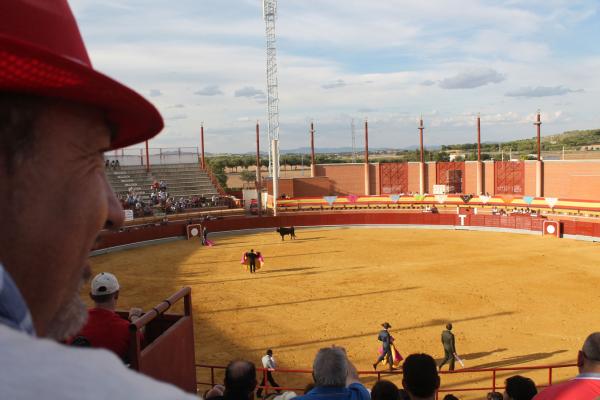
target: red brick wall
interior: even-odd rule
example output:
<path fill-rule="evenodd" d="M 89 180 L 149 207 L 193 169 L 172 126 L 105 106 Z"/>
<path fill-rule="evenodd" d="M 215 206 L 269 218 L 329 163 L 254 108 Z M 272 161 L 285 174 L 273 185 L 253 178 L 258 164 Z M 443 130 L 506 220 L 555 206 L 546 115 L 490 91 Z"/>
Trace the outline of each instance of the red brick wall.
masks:
<path fill-rule="evenodd" d="M 470 162 L 465 162 L 465 174 L 463 180 L 463 192 L 466 194 L 477 194 L 477 161 L 472 161 Z"/>
<path fill-rule="evenodd" d="M 321 177 L 325 176 L 329 178 L 331 183 L 331 195 L 346 195 L 351 194 L 360 195 L 364 195 L 364 164 L 322 164 L 316 166 L 316 175 Z"/>
<path fill-rule="evenodd" d="M 576 199 L 587 200 L 600 198 L 600 161 L 595 160 L 593 161 L 544 161 L 544 196 L 549 197 Z"/>
<path fill-rule="evenodd" d="M 425 191 L 428 193 L 433 193 L 433 187 L 436 183 L 437 177 L 437 171 L 436 162 L 429 162 L 425 163 Z"/>
<path fill-rule="evenodd" d="M 524 196 L 536 196 L 536 161 L 525 161 L 525 168 L 524 191 Z"/>
<path fill-rule="evenodd" d="M 494 165 L 493 161 L 485 161 L 483 169 L 484 181 L 484 193 L 489 193 L 490 195 L 494 195 L 495 188 L 494 177 Z"/>
<path fill-rule="evenodd" d="M 297 178 L 293 179 L 294 183 L 294 195 L 297 197 L 311 197 L 326 196 L 331 194 L 331 185 L 330 180 L 326 177 L 316 177 L 312 178 L 306 177 L 308 178 Z"/>
<path fill-rule="evenodd" d="M 408 192 L 419 193 L 419 162 L 408 162 Z"/>

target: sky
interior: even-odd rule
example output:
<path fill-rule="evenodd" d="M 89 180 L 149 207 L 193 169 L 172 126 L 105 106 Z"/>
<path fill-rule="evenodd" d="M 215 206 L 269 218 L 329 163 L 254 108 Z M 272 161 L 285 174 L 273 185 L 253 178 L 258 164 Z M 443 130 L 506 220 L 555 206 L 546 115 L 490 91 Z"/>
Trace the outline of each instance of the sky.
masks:
<path fill-rule="evenodd" d="M 309 146 L 309 122 L 314 121 L 316 147 L 351 147 L 351 120 L 355 120 L 357 148 L 363 146 L 363 123 L 369 121 L 369 148 L 403 148 L 418 144 L 418 118 L 423 115 L 426 145 L 476 142 L 476 114 L 481 114 L 482 141 L 504 141 L 535 136 L 535 111 L 541 110 L 543 136 L 568 130 L 600 128 L 600 2 L 596 0 L 507 0 L 503 1 L 451 0 L 279 0 L 276 25 L 281 149 L 290 149 Z M 266 42 L 261 0 L 69 0 L 95 68 L 137 90 L 157 106 L 165 120 L 166 129 L 150 142 L 150 147 L 198 147 L 200 126 L 204 123 L 206 152 L 241 153 L 254 151 L 255 123 L 260 122 L 263 147 L 266 142 Z"/>

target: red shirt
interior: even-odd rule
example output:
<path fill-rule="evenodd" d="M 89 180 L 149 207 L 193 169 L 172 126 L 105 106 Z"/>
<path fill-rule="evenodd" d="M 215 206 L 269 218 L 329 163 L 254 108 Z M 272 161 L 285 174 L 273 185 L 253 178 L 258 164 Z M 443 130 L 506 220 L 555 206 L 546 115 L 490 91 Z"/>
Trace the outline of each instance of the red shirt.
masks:
<path fill-rule="evenodd" d="M 575 378 L 563 383 L 550 386 L 534 397 L 534 400 L 594 400 L 600 398 L 600 374 L 580 374 Z"/>
<path fill-rule="evenodd" d="M 86 324 L 80 332 L 75 336 L 84 336 L 90 343 L 92 347 L 107 349 L 117 354 L 121 359 L 125 359 L 128 353 L 130 343 L 129 322 L 121 317 L 113 311 L 99 308 L 93 308 L 88 310 L 88 320 Z"/>

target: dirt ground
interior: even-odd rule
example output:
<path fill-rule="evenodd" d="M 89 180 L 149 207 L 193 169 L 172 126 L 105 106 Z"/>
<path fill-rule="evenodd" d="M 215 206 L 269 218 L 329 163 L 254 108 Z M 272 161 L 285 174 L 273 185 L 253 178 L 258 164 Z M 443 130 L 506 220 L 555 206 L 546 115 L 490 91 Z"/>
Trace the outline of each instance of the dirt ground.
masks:
<path fill-rule="evenodd" d="M 377 334 L 383 321 L 389 321 L 398 348 L 404 356 L 416 352 L 430 353 L 437 361 L 444 355 L 439 336 L 446 322 L 453 321 L 457 350 L 469 368 L 514 367 L 571 363 L 587 334 L 598 329 L 595 305 L 600 303 L 600 270 L 597 266 L 600 250 L 599 244 L 528 235 L 482 232 L 381 228 L 312 228 L 297 230 L 298 240 L 282 242 L 273 231 L 243 235 L 211 235 L 216 245 L 210 248 L 201 247 L 198 241 L 179 241 L 95 257 L 91 260 L 94 272 L 108 271 L 116 274 L 121 282 L 120 307 L 140 306 L 147 309 L 183 286 L 192 287 L 197 363 L 223 365 L 233 359 L 250 359 L 259 365 L 265 349 L 272 348 L 280 368 L 309 369 L 317 349 L 334 344 L 345 347 L 359 370 L 369 371 L 377 355 Z M 442 387 L 491 387 L 491 372 L 442 375 Z M 241 254 L 251 248 L 261 251 L 265 257 L 266 266 L 253 276 L 240 265 Z M 307 375 L 275 373 L 275 377 L 282 385 L 302 387 L 309 381 Z M 562 380 L 577 373 L 574 368 L 553 371 L 554 380 Z M 547 383 L 548 372 L 525 373 L 541 385 Z M 486 398 L 484 390 L 476 394 L 460 393 L 460 399 Z M 498 384 L 516 372 L 498 373 Z M 370 387 L 374 381 L 373 375 L 362 379 Z M 397 376 L 390 379 L 401 384 Z"/>

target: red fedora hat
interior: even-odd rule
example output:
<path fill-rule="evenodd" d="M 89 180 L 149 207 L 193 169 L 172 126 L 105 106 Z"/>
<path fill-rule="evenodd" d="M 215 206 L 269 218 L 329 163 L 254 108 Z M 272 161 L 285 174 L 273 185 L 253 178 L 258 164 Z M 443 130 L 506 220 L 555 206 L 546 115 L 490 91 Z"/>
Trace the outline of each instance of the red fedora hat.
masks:
<path fill-rule="evenodd" d="M 161 131 L 164 125 L 161 115 L 156 108 L 139 94 L 93 69 L 74 17 L 66 0 L 0 0 L 0 92 L 12 92 L 27 93 L 70 100 L 96 106 L 106 111 L 108 119 L 117 126 L 118 132 L 111 144 L 112 149 L 128 146 L 149 139 Z"/>

